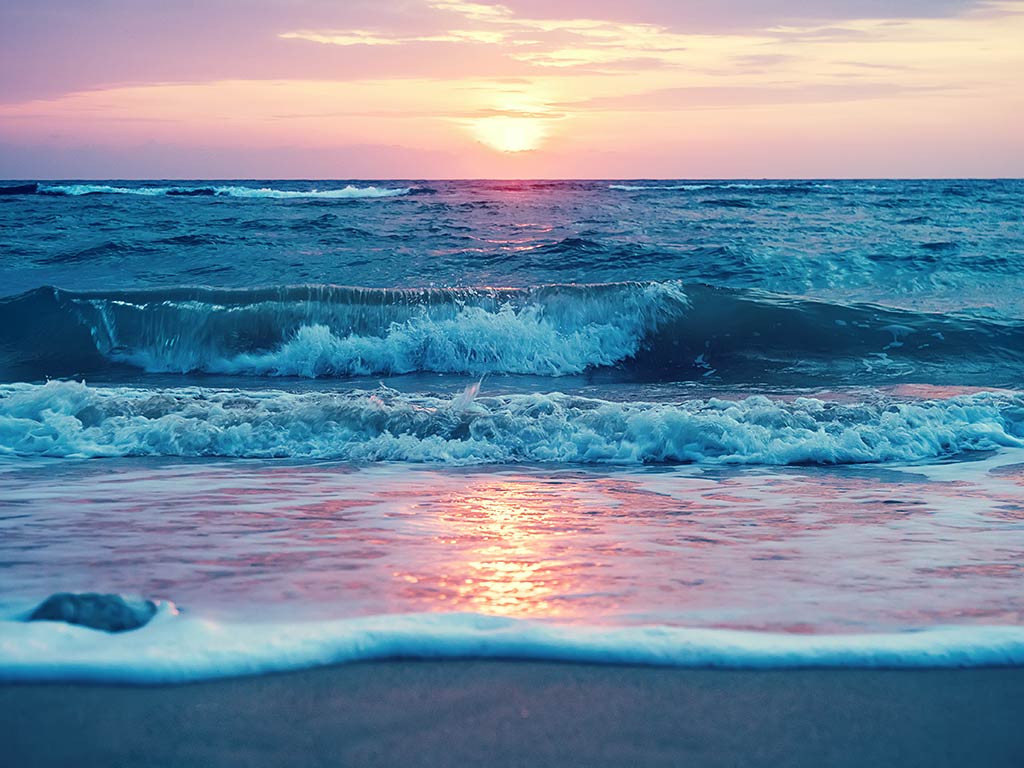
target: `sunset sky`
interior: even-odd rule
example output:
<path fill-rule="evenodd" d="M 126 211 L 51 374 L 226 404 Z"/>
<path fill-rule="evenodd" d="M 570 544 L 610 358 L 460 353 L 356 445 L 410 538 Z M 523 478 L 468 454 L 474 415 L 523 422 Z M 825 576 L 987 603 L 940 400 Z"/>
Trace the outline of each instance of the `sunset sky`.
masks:
<path fill-rule="evenodd" d="M 1024 169 L 1024 1 L 916 0 L 507 0 L 501 4 L 452 0 L 92 0 L 6 0 L 0 7 L 0 178 L 292 178 L 1021 176 Z"/>

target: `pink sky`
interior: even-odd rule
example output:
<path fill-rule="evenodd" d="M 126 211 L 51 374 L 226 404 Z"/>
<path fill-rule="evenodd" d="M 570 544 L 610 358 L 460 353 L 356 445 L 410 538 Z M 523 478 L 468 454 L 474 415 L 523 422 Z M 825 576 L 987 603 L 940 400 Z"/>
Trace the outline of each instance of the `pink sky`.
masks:
<path fill-rule="evenodd" d="M 454 0 L 182 0 L 173 3 L 144 0 L 37 0 L 0 5 L 0 178 L 291 178 L 1024 176 L 1024 0 L 981 2 L 969 0 L 658 0 L 508 0 L 500 4 Z"/>

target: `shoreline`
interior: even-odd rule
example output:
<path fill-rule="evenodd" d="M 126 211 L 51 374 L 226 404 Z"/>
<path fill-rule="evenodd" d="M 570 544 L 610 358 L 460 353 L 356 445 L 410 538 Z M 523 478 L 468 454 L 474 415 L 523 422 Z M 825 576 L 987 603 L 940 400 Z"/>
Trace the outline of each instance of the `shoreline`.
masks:
<path fill-rule="evenodd" d="M 252 766 L 572 766 L 784 766 L 796 768 L 885 765 L 941 767 L 975 765 L 997 768 L 1024 765 L 1024 667 L 905 670 L 827 669 L 751 670 L 682 669 L 524 661 L 469 660 L 463 661 L 379 661 L 176 685 L 0 683 L 0 728 L 11 765 Z"/>

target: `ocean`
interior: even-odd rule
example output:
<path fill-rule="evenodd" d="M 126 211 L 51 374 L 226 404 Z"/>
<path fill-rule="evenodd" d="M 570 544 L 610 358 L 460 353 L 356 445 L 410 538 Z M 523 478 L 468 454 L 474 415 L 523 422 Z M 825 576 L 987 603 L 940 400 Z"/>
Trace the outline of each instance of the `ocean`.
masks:
<path fill-rule="evenodd" d="M 521 181 L 223 181 L 2 182 L 0 203 L 0 678 L 178 681 L 375 658 L 501 657 L 693 666 L 971 666 L 1024 662 L 1024 180 Z M 161 600 L 154 622 L 115 639 L 90 629 L 20 620 L 48 594 L 63 591 L 114 592 Z"/>

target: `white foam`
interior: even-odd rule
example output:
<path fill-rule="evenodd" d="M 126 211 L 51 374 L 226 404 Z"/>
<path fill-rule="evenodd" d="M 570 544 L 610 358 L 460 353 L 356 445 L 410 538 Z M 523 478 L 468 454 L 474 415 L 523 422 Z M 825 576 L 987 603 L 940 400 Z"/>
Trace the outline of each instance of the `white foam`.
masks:
<path fill-rule="evenodd" d="M 670 462 L 783 465 L 922 461 L 966 452 L 1024 447 L 1024 399 L 1019 395 L 983 393 L 933 401 L 844 404 L 802 397 L 788 403 L 757 396 L 738 401 L 710 399 L 674 403 L 612 402 L 555 393 L 474 397 L 472 392 L 452 399 L 404 394 L 383 387 L 375 391 L 305 392 L 215 390 L 191 387 L 159 390 L 124 387 L 96 388 L 73 382 L 50 382 L 44 385 L 20 384 L 0 385 L 0 454 L 79 457 L 128 455 L 315 458 L 360 461 L 402 461 L 456 464 L 511 463 L 561 463 L 632 464 Z"/>
<path fill-rule="evenodd" d="M 415 371 L 481 374 L 493 372 L 559 376 L 580 373 L 591 367 L 609 366 L 635 355 L 648 335 L 689 308 L 684 288 L 672 282 L 599 286 L 554 286 L 496 295 L 458 296 L 439 304 L 406 302 L 399 293 L 392 304 L 335 303 L 304 300 L 267 301 L 229 307 L 213 303 L 170 301 L 140 304 L 100 299 L 76 299 L 72 302 L 89 327 L 99 351 L 110 358 L 154 372 L 204 372 L 310 377 L 408 373 Z M 229 349 L 233 339 L 247 337 L 258 327 L 269 327 L 285 337 L 272 348 L 251 353 Z"/>
<path fill-rule="evenodd" d="M 407 195 L 411 192 L 411 188 L 383 188 L 374 186 L 358 187 L 348 185 L 341 189 L 321 190 L 316 189 L 308 190 L 282 190 L 271 188 L 255 188 L 236 186 L 215 187 L 216 194 L 244 198 L 261 198 L 282 199 L 305 198 L 341 199 L 382 198 Z"/>
<path fill-rule="evenodd" d="M 456 318 L 435 319 L 426 314 L 392 326 L 383 337 L 363 335 L 336 335 L 327 325 L 303 325 L 282 347 L 269 352 L 209 360 L 201 367 L 209 372 L 313 377 L 404 373 L 421 371 L 481 374 L 492 372 L 544 375 L 578 374 L 593 366 L 608 366 L 637 353 L 647 329 L 645 323 L 618 317 L 621 322 L 593 323 L 569 332 L 546 320 L 535 305 L 518 311 L 508 306 L 494 313 L 477 307 L 465 307 Z M 141 367 L 151 370 L 160 369 L 160 363 L 141 358 Z"/>
<path fill-rule="evenodd" d="M 282 190 L 268 187 L 258 188 L 239 186 L 210 186 L 188 187 L 175 186 L 165 187 L 126 187 L 98 184 L 72 184 L 68 185 L 40 185 L 40 192 L 76 196 L 101 193 L 106 194 L 121 194 L 145 196 L 161 196 L 174 193 L 183 194 L 195 190 L 212 189 L 215 195 L 245 198 L 291 199 L 300 198 L 345 199 L 378 198 L 401 196 L 411 193 L 411 188 L 385 188 L 373 186 L 359 187 L 348 185 L 340 189 Z"/>
<path fill-rule="evenodd" d="M 114 635 L 61 623 L 0 621 L 0 681 L 88 681 L 144 684 L 173 683 L 292 670 L 360 661 L 395 659 L 517 659 L 678 667 L 775 668 L 839 667 L 880 668 L 975 667 L 1024 664 L 1024 626 L 960 626 L 882 634 L 808 635 L 658 626 L 624 627 L 584 627 L 471 614 L 412 614 L 366 617 L 316 622 L 222 624 L 165 610 L 143 629 Z"/>
<path fill-rule="evenodd" d="M 697 191 L 704 190 L 727 189 L 764 190 L 802 188 L 818 189 L 833 188 L 831 184 L 807 184 L 800 182 L 782 183 L 743 183 L 737 182 L 735 183 L 701 183 L 646 185 L 636 185 L 614 184 L 609 185 L 609 189 L 618 191 L 675 190 Z"/>
<path fill-rule="evenodd" d="M 166 194 L 172 188 L 166 187 L 120 187 L 111 185 L 91 184 L 71 184 L 67 185 L 39 185 L 39 192 L 59 194 L 70 196 L 78 196 L 90 194 L 130 194 L 144 196 L 158 196 Z"/>

